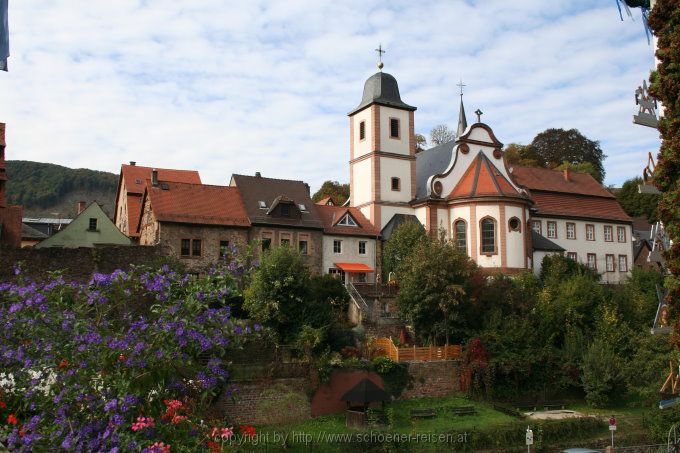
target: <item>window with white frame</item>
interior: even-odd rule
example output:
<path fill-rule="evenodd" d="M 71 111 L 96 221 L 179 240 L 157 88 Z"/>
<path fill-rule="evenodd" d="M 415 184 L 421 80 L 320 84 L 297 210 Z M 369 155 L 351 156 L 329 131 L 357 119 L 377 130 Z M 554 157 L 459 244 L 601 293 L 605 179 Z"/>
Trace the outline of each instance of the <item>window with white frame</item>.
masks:
<path fill-rule="evenodd" d="M 627 255 L 619 255 L 619 272 L 628 272 Z"/>
<path fill-rule="evenodd" d="M 541 223 L 541 221 L 539 220 L 533 220 L 531 223 L 533 231 L 534 231 L 539 234 L 542 234 Z"/>
<path fill-rule="evenodd" d="M 612 254 L 607 254 L 606 257 L 606 271 L 609 272 L 614 272 L 614 255 Z"/>
<path fill-rule="evenodd" d="M 552 221 L 548 221 L 547 224 L 547 237 L 550 238 L 557 238 L 557 226 L 556 222 Z"/>
<path fill-rule="evenodd" d="M 587 224 L 586 227 L 586 240 L 590 241 L 594 241 L 595 239 L 595 230 L 594 225 L 590 224 Z"/>
<path fill-rule="evenodd" d="M 613 227 L 608 225 L 605 225 L 604 228 L 604 240 L 607 242 L 612 242 L 613 240 Z"/>
<path fill-rule="evenodd" d="M 592 253 L 588 253 L 587 256 L 587 266 L 592 269 L 597 269 L 597 265 L 596 264 L 597 260 L 596 258 L 596 254 Z"/>
<path fill-rule="evenodd" d="M 333 243 L 333 251 L 335 254 L 339 254 L 342 253 L 342 241 L 340 240 L 334 240 Z"/>
<path fill-rule="evenodd" d="M 465 252 L 467 250 L 466 231 L 466 222 L 463 220 L 457 220 L 454 224 L 455 238 L 455 242 L 457 247 Z"/>
<path fill-rule="evenodd" d="M 347 214 L 336 224 L 338 225 L 356 227 L 358 226 L 356 222 L 351 215 Z"/>
<path fill-rule="evenodd" d="M 567 257 L 572 260 L 577 261 L 577 253 L 575 252 L 567 252 Z"/>
<path fill-rule="evenodd" d="M 576 239 L 576 227 L 575 223 L 567 222 L 566 225 L 566 235 L 567 239 Z"/>
<path fill-rule="evenodd" d="M 626 232 L 625 227 L 620 226 L 618 227 L 617 228 L 617 236 L 618 242 L 623 243 L 627 242 L 626 241 Z"/>
<path fill-rule="evenodd" d="M 495 241 L 495 221 L 490 218 L 486 218 L 481 221 L 481 254 L 496 254 Z"/>

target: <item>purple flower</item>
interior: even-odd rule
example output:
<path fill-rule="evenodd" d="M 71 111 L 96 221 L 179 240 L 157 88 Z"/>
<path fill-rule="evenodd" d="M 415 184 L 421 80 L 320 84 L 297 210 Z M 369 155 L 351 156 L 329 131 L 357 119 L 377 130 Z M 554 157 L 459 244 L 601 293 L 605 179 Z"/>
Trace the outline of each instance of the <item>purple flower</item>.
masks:
<path fill-rule="evenodd" d="M 104 411 L 108 412 L 116 409 L 118 403 L 117 399 L 112 399 L 104 405 Z"/>

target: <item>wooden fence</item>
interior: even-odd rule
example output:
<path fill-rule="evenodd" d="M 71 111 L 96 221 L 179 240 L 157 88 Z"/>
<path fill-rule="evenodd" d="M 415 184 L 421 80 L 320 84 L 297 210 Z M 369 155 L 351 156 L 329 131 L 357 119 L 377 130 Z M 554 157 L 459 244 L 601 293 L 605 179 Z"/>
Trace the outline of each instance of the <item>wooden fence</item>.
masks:
<path fill-rule="evenodd" d="M 454 360 L 460 358 L 462 354 L 462 349 L 461 345 L 434 346 L 416 347 L 396 347 L 390 338 L 378 338 L 375 342 L 376 355 L 388 357 L 392 360 L 397 362 L 418 361 L 427 361 Z"/>

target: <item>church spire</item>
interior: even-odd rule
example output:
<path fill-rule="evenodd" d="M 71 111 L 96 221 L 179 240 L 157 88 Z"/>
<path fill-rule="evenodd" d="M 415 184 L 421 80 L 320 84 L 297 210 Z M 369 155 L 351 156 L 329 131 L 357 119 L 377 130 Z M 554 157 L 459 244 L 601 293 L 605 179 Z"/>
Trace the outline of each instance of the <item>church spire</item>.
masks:
<path fill-rule="evenodd" d="M 460 103 L 458 124 L 457 129 L 456 136 L 458 137 L 462 136 L 467 126 L 465 111 L 463 103 L 463 87 L 466 85 L 462 83 L 462 78 L 457 86 L 460 88 Z"/>

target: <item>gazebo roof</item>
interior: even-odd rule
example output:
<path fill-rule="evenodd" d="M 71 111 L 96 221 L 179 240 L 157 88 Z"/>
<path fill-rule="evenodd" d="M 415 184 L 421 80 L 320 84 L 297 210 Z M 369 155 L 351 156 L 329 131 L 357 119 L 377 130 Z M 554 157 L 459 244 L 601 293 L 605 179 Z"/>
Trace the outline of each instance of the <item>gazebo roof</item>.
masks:
<path fill-rule="evenodd" d="M 390 401 L 390 396 L 383 389 L 367 378 L 365 378 L 342 396 L 340 400 L 351 402 L 360 402 L 365 403 L 381 401 Z"/>

